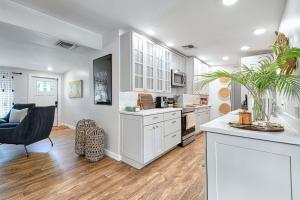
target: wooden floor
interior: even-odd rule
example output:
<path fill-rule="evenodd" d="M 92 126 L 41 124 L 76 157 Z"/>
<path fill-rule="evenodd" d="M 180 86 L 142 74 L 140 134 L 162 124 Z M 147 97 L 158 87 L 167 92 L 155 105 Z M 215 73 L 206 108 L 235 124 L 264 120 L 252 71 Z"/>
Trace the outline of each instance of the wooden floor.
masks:
<path fill-rule="evenodd" d="M 77 200 L 81 199 L 114 200 L 120 199 L 129 200 L 145 199 L 162 200 L 204 200 L 204 186 L 205 180 L 203 136 L 198 136 L 197 140 L 184 148 L 178 147 L 150 165 L 141 170 L 137 170 L 125 164 L 106 157 L 102 160 L 96 163 L 89 163 L 83 158 L 77 156 L 74 152 L 74 132 L 69 129 L 52 132 L 51 136 L 54 142 L 54 148 L 51 148 L 50 143 L 46 140 L 40 142 L 27 147 L 31 153 L 29 159 L 25 156 L 23 147 L 14 145 L 0 145 L 0 200 L 17 199 L 27 200 L 44 199 L 50 200 L 54 199 L 65 200 L 72 199 Z"/>

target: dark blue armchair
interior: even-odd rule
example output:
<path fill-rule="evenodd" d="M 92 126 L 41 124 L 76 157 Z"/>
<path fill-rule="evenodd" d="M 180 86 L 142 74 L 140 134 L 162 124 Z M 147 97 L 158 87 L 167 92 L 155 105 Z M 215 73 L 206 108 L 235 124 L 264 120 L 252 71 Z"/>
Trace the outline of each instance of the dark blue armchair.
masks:
<path fill-rule="evenodd" d="M 55 112 L 55 106 L 43 107 L 39 107 L 31 106 L 27 115 L 21 122 L 15 126 L 12 125 L 7 127 L 0 127 L 0 143 L 5 144 L 9 144 L 24 145 L 26 152 L 27 156 L 29 156 L 26 146 L 44 139 L 48 138 L 52 146 L 54 145 L 49 136 L 53 125 Z M 27 108 L 23 107 L 21 108 Z"/>

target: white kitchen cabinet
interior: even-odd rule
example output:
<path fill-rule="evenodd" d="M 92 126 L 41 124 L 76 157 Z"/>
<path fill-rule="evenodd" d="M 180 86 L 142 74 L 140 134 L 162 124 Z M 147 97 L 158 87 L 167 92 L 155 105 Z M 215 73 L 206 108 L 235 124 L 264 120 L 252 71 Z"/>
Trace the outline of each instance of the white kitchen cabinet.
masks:
<path fill-rule="evenodd" d="M 144 128 L 144 162 L 146 163 L 150 161 L 161 154 L 164 150 L 164 140 L 163 123 L 157 123 L 157 124 L 146 126 Z"/>
<path fill-rule="evenodd" d="M 201 132 L 200 125 L 204 124 L 210 121 L 210 106 L 206 106 L 208 107 L 202 107 L 198 108 L 195 110 L 196 120 L 196 128 L 195 132 L 198 133 L 200 133 Z"/>
<path fill-rule="evenodd" d="M 121 149 L 122 161 L 139 169 L 143 167 L 160 156 L 176 146 L 181 142 L 181 111 L 179 110 L 157 114 L 145 115 L 138 115 L 138 113 L 133 113 L 121 114 Z"/>
<path fill-rule="evenodd" d="M 206 142 L 207 190 L 207 200 L 284 200 L 289 200 L 300 199 L 300 193 L 299 189 L 300 185 L 300 154 L 300 146 L 263 140 L 252 139 L 244 137 L 233 136 L 210 132 L 206 132 Z"/>
<path fill-rule="evenodd" d="M 158 45 L 156 45 L 155 48 L 156 70 L 156 91 L 159 92 L 163 92 L 164 90 L 164 79 L 165 81 L 164 74 L 164 48 Z"/>
<path fill-rule="evenodd" d="M 171 91 L 171 53 L 170 51 L 165 49 L 164 54 L 164 63 L 165 61 L 164 68 L 165 79 L 164 86 L 165 92 L 170 93 Z"/>
<path fill-rule="evenodd" d="M 171 93 L 171 70 L 172 66 L 174 66 L 181 71 L 184 71 L 185 63 L 185 57 L 179 55 L 172 52 L 168 49 L 158 44 L 157 44 L 147 37 L 137 33 L 133 32 L 129 32 L 122 35 L 120 40 L 121 74 L 120 78 L 121 80 L 121 91 L 143 91 L 156 92 Z M 172 59 L 175 57 L 172 55 L 176 55 L 176 59 Z"/>
<path fill-rule="evenodd" d="M 171 54 L 171 69 L 176 70 L 183 72 L 185 72 L 186 61 L 186 57 L 173 52 Z"/>
<path fill-rule="evenodd" d="M 202 79 L 201 75 L 202 75 L 209 72 L 208 65 L 207 65 L 204 63 L 203 63 L 198 59 L 194 57 L 192 57 L 188 59 L 187 64 L 187 93 L 190 94 L 194 94 L 199 95 L 197 94 L 209 95 L 209 88 L 210 87 L 206 86 L 202 88 L 200 87 L 200 83 Z"/>
<path fill-rule="evenodd" d="M 155 83 L 155 44 L 150 40 L 145 38 L 144 40 L 145 52 L 145 89 L 148 91 L 155 91 L 156 86 Z"/>

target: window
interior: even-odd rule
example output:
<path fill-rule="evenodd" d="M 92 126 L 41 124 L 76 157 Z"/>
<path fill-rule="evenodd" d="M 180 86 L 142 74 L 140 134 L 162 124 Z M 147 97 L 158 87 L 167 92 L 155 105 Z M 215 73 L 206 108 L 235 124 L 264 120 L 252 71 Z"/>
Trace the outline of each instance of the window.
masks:
<path fill-rule="evenodd" d="M 37 82 L 36 80 L 37 88 L 37 95 L 42 95 L 49 94 L 49 95 L 53 93 L 54 92 L 54 88 L 55 86 L 53 82 L 52 81 L 38 80 Z"/>
<path fill-rule="evenodd" d="M 13 77 L 11 74 L 7 73 L 0 73 L 0 116 L 4 116 L 9 112 L 13 105 L 13 92 L 14 94 L 13 85 Z"/>

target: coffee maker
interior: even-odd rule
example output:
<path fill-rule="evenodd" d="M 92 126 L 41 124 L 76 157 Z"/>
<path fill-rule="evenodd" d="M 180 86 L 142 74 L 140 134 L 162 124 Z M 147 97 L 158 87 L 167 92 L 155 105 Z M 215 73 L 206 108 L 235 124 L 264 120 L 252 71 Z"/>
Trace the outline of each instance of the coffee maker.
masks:
<path fill-rule="evenodd" d="M 156 98 L 156 108 L 167 108 L 168 106 L 168 98 L 164 96 L 159 96 L 157 97 Z"/>

